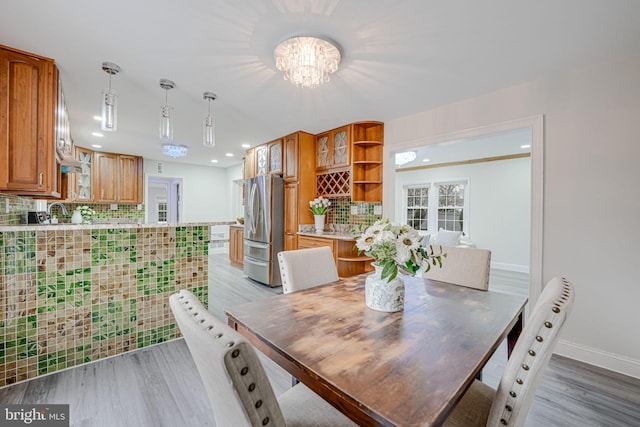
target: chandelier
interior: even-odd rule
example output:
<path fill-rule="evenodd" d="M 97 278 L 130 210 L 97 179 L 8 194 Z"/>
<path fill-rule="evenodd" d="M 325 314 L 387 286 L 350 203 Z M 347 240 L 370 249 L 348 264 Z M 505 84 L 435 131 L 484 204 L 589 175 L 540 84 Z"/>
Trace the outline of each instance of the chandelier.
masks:
<path fill-rule="evenodd" d="M 284 79 L 289 81 L 296 86 L 315 88 L 330 80 L 329 75 L 337 70 L 341 59 L 341 55 L 337 47 L 327 40 L 308 36 L 291 37 L 279 44 L 274 51 L 274 57 L 277 69 L 284 72 Z"/>
<path fill-rule="evenodd" d="M 162 144 L 163 150 L 163 154 L 169 156 L 173 158 L 184 157 L 187 155 L 187 151 L 188 147 L 184 145 L 176 144 Z"/>

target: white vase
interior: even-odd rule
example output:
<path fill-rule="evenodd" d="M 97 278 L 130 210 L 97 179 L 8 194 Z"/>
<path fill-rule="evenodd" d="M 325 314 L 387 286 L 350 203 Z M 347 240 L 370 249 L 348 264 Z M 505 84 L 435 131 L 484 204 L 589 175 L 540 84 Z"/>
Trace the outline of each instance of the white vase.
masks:
<path fill-rule="evenodd" d="M 324 230 L 325 224 L 325 216 L 327 215 L 314 215 L 314 220 L 315 232 L 319 234 L 322 234 Z"/>
<path fill-rule="evenodd" d="M 367 306 L 372 309 L 385 312 L 395 312 L 403 310 L 404 304 L 405 287 L 403 278 L 399 275 L 389 282 L 387 282 L 389 278 L 381 279 L 382 267 L 372 263 L 375 269 L 375 272 L 366 277 L 365 284 L 365 301 Z"/>
<path fill-rule="evenodd" d="M 83 218 L 81 214 L 80 210 L 75 210 L 72 215 L 71 219 L 71 223 L 75 224 L 79 224 L 83 223 Z"/>

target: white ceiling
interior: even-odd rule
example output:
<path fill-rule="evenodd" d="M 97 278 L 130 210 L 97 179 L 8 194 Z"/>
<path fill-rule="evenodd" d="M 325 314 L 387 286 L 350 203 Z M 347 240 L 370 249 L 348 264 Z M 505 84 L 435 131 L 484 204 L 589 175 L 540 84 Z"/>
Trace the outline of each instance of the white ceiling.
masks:
<path fill-rule="evenodd" d="M 212 166 L 211 159 L 219 159 L 217 166 L 226 167 L 240 162 L 243 155 L 242 143 L 256 145 L 301 129 L 315 134 L 357 120 L 385 121 L 630 52 L 640 51 L 639 0 L 307 0 L 116 0 L 102 1 L 70 0 L 3 0 L 0 4 L 0 44 L 54 58 L 59 68 L 71 118 L 72 134 L 77 146 L 102 145 L 102 150 L 142 155 L 146 158 L 163 159 L 158 134 L 159 110 L 165 95 L 158 82 L 162 77 L 175 81 L 177 87 L 169 92 L 169 104 L 175 109 L 175 141 L 190 146 L 189 155 L 182 162 Z M 316 34 L 328 36 L 340 45 L 343 57 L 340 69 L 331 78 L 331 82 L 317 89 L 294 88 L 275 68 L 272 51 L 281 40 L 296 34 Z M 92 117 L 100 112 L 100 93 L 109 78 L 100 68 L 103 61 L 115 62 L 123 69 L 112 81 L 120 96 L 117 132 L 99 139 L 90 135 L 100 127 Z M 201 96 L 207 90 L 219 95 L 213 103 L 217 145 L 213 150 L 201 146 L 202 124 L 208 106 Z"/>

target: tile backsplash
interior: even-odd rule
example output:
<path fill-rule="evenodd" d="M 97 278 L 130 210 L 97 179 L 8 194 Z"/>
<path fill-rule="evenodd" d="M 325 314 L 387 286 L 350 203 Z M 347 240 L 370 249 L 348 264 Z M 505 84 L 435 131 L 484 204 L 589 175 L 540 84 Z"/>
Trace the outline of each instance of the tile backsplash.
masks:
<path fill-rule="evenodd" d="M 145 214 L 144 205 L 142 205 L 142 209 L 138 209 L 137 205 L 125 204 L 118 204 L 116 210 L 112 210 L 110 204 L 70 203 L 63 202 L 68 211 L 68 216 L 63 216 L 61 208 L 57 207 L 53 208 L 52 212 L 58 217 L 61 222 L 70 222 L 70 218 L 73 212 L 77 207 L 87 205 L 97 212 L 95 218 L 104 219 L 127 219 L 133 222 L 144 221 Z M 4 194 L 0 194 L 0 225 L 16 225 L 21 223 L 21 217 L 29 211 L 36 210 L 36 202 L 33 198 Z"/>
<path fill-rule="evenodd" d="M 360 225 L 368 226 L 377 220 L 383 217 L 380 215 L 375 215 L 374 212 L 375 206 L 381 206 L 381 203 L 374 203 L 352 202 L 350 198 L 339 198 L 335 199 L 330 199 L 331 203 L 331 206 L 328 212 L 327 221 L 328 224 L 351 224 L 355 226 Z M 354 212 L 352 215 L 352 208 Z"/>

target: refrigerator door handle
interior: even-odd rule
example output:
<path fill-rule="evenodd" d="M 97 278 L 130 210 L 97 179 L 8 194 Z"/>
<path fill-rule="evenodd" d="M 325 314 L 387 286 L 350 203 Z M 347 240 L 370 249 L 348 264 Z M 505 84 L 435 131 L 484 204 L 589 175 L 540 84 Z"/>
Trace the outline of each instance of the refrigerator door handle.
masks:
<path fill-rule="evenodd" d="M 257 202 L 256 198 L 257 190 L 257 184 L 253 181 L 250 193 L 250 210 L 249 208 L 250 216 L 249 221 L 251 228 L 251 234 L 255 234 L 257 226 L 256 215 L 256 208 Z"/>

